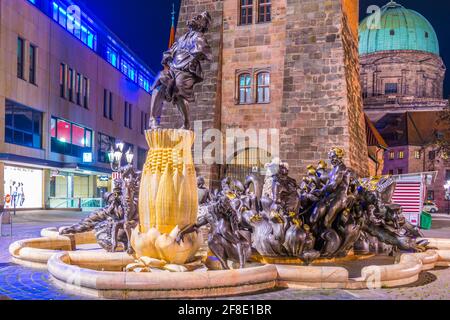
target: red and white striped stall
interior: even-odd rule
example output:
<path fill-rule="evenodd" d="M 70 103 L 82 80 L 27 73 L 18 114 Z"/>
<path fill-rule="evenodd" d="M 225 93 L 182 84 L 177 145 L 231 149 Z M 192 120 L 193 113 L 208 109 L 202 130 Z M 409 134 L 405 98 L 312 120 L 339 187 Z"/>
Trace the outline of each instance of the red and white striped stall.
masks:
<path fill-rule="evenodd" d="M 393 197 L 393 202 L 401 206 L 405 216 L 413 225 L 418 226 L 420 225 L 420 218 L 427 192 L 427 187 L 432 184 L 437 174 L 436 172 L 428 172 L 424 173 L 410 174 L 393 176 L 397 184 Z"/>

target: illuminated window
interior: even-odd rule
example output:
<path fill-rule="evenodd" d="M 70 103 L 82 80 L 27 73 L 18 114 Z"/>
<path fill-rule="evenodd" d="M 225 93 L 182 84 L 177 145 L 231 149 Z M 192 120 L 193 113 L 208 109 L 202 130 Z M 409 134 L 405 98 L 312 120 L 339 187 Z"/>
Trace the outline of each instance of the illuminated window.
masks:
<path fill-rule="evenodd" d="M 252 102 L 252 93 L 251 95 L 252 87 L 252 82 L 251 75 L 249 74 L 241 74 L 238 79 L 239 83 L 238 82 L 239 89 L 238 87 L 239 103 L 242 104 L 247 104 Z"/>
<path fill-rule="evenodd" d="M 52 117 L 51 122 L 51 135 L 52 139 L 51 144 L 51 151 L 55 153 L 63 154 L 79 158 L 83 157 L 83 153 L 87 153 L 92 151 L 92 141 L 93 135 L 92 130 L 83 127 L 58 118 Z"/>
<path fill-rule="evenodd" d="M 257 75 L 257 103 L 269 103 L 270 101 L 270 73 L 266 72 L 262 72 Z"/>
<path fill-rule="evenodd" d="M 142 75 L 143 74 L 139 74 L 138 80 L 139 84 L 139 86 L 145 90 L 145 91 L 150 92 L 150 80 Z"/>
<path fill-rule="evenodd" d="M 77 146 L 84 147 L 86 146 L 85 133 L 85 129 L 76 125 L 72 125 L 72 144 L 76 145 Z"/>
<path fill-rule="evenodd" d="M 389 154 L 389 160 L 394 160 L 395 158 L 395 152 L 391 151 Z"/>
<path fill-rule="evenodd" d="M 123 59 L 121 59 L 121 70 L 123 74 L 124 74 L 130 79 L 135 82 L 137 82 L 137 74 L 136 70 L 132 64 L 131 64 L 127 61 Z"/>
<path fill-rule="evenodd" d="M 398 159 L 404 159 L 404 151 L 400 151 L 398 154 Z"/>
<path fill-rule="evenodd" d="M 107 49 L 107 60 L 110 64 L 116 68 L 120 67 L 119 66 L 119 56 L 117 52 L 113 49 L 109 47 Z"/>
<path fill-rule="evenodd" d="M 415 159 L 421 159 L 421 151 L 415 151 L 414 156 L 415 154 Z"/>
<path fill-rule="evenodd" d="M 270 22 L 271 20 L 271 0 L 259 0 L 258 7 L 258 22 Z"/>
<path fill-rule="evenodd" d="M 70 123 L 63 120 L 58 119 L 57 122 L 57 133 L 56 137 L 60 142 L 67 143 L 71 143 L 71 130 Z"/>
<path fill-rule="evenodd" d="M 32 148 L 42 148 L 42 113 L 7 99 L 5 103 L 5 142 Z"/>
<path fill-rule="evenodd" d="M 67 13 L 66 7 L 56 2 L 53 2 L 52 7 L 52 15 L 53 19 L 69 32 L 79 39 L 90 48 L 95 51 L 97 47 L 97 35 L 95 31 L 81 21 L 76 21 L 73 14 Z"/>
<path fill-rule="evenodd" d="M 240 0 L 240 23 L 241 25 L 245 25 L 252 24 L 253 20 L 253 0 Z"/>

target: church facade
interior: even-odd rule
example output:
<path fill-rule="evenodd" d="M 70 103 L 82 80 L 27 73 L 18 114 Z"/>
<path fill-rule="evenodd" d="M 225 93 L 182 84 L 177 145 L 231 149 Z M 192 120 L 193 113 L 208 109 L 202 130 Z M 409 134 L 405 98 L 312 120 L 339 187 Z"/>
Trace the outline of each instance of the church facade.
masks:
<path fill-rule="evenodd" d="M 399 175 L 404 174 L 431 171 L 437 172 L 436 178 L 427 195 L 428 200 L 433 201 L 442 209 L 446 209 L 444 184 L 450 179 L 450 163 L 447 156 L 436 152 L 434 142 L 441 138 L 447 138 L 448 130 L 438 123 L 440 113 L 449 103 L 444 97 L 443 90 L 446 68 L 440 54 L 438 37 L 431 23 L 419 13 L 391 0 L 379 12 L 367 17 L 359 24 L 359 45 L 361 69 L 361 80 L 365 111 L 389 146 L 388 150 L 384 153 L 384 167 L 383 174 Z"/>

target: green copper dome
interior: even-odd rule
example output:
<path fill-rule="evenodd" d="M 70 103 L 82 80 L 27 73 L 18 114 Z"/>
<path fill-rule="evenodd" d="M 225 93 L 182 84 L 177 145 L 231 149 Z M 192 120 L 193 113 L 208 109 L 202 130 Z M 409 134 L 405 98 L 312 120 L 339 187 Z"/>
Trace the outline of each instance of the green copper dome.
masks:
<path fill-rule="evenodd" d="M 399 50 L 411 50 L 428 52 L 439 55 L 439 45 L 437 36 L 434 29 L 427 19 L 417 12 L 413 10 L 407 9 L 398 3 L 391 1 L 382 8 L 380 13 L 374 13 L 363 20 L 359 27 L 360 38 L 359 45 L 359 49 L 360 55 L 368 54 L 382 51 Z"/>

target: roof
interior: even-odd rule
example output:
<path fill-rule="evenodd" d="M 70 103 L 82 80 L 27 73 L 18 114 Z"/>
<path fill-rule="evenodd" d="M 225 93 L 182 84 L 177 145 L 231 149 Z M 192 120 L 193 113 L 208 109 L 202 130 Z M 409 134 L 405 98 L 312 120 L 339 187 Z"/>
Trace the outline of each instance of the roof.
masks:
<path fill-rule="evenodd" d="M 437 35 L 431 23 L 423 16 L 414 10 L 408 9 L 393 1 L 391 1 L 382 8 L 380 12 L 375 12 L 364 19 L 360 24 L 359 30 L 360 36 L 359 47 L 360 55 L 363 55 L 382 51 L 401 50 L 423 51 L 439 55 L 439 44 Z"/>
<path fill-rule="evenodd" d="M 389 113 L 385 115 L 376 122 L 375 126 L 390 147 L 410 145 L 423 146 L 436 140 L 436 135 L 440 132 L 448 135 L 448 129 L 445 124 L 439 122 L 440 116 L 440 112 L 434 112 L 416 112 L 394 113 Z"/>
<path fill-rule="evenodd" d="M 386 149 L 388 148 L 388 145 L 379 132 L 375 127 L 371 120 L 370 120 L 366 114 L 365 115 L 366 131 L 367 141 L 367 145 L 370 146 L 375 146 L 380 147 Z"/>

